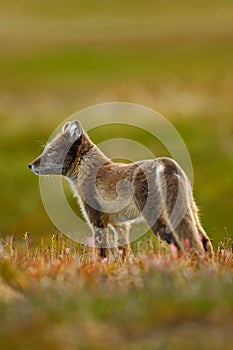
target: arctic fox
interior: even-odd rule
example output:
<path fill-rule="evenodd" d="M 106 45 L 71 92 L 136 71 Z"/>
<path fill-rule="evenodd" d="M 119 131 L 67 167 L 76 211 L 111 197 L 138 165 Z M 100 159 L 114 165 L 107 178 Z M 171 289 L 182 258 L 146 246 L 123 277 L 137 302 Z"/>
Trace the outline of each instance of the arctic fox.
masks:
<path fill-rule="evenodd" d="M 211 242 L 200 223 L 197 208 L 193 197 L 190 183 L 184 172 L 173 159 L 163 157 L 150 160 L 144 160 L 129 164 L 114 163 L 92 142 L 78 120 L 65 123 L 61 131 L 45 148 L 41 155 L 27 166 L 37 175 L 47 175 L 51 174 L 62 175 L 68 178 L 86 220 L 92 229 L 95 245 L 101 257 L 107 257 L 109 245 L 108 236 L 108 228 L 111 227 L 115 231 L 118 248 L 123 251 L 123 256 L 127 256 L 130 252 L 129 237 L 130 223 L 136 220 L 144 219 L 151 230 L 162 240 L 174 245 L 180 254 L 189 248 L 197 255 L 201 257 L 207 256 L 213 258 L 213 250 Z"/>

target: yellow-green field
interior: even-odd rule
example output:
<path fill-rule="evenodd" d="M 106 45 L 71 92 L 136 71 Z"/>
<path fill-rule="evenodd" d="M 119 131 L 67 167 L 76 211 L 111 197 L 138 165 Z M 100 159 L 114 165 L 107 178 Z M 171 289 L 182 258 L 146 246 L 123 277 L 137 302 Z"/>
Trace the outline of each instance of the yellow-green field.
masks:
<path fill-rule="evenodd" d="M 3 247 L 0 252 L 0 296 L 2 323 L 0 334 L 0 347 L 4 349 L 90 349 L 109 348 L 136 349 L 195 349 L 223 349 L 232 348 L 232 255 L 231 238 L 233 223 L 233 120 L 232 115 L 233 67 L 233 2 L 229 0 L 209 0 L 192 3 L 181 0 L 110 1 L 78 0 L 59 1 L 0 0 L 0 122 L 0 176 L 1 184 L 0 231 Z M 58 232 L 48 218 L 40 198 L 38 178 L 27 169 L 27 164 L 41 152 L 42 146 L 56 127 L 70 115 L 83 108 L 96 104 L 111 101 L 125 101 L 144 105 L 156 110 L 173 123 L 185 142 L 190 153 L 194 171 L 194 193 L 201 211 L 203 225 L 213 241 L 216 253 L 216 267 L 197 265 L 170 257 L 169 252 L 158 251 L 158 242 L 148 233 L 142 241 L 134 243 L 135 257 L 124 264 L 120 261 L 96 262 L 89 251 L 64 240 L 62 248 L 51 247 L 51 237 Z M 111 137 L 128 137 L 128 131 L 122 127 L 92 130 L 92 140 L 98 143 Z M 137 129 L 131 132 L 131 138 L 141 142 L 158 156 L 169 155 L 159 142 L 143 137 Z M 27 251 L 23 237 L 29 231 L 33 238 L 33 244 Z M 9 242 L 14 235 L 14 247 Z"/>

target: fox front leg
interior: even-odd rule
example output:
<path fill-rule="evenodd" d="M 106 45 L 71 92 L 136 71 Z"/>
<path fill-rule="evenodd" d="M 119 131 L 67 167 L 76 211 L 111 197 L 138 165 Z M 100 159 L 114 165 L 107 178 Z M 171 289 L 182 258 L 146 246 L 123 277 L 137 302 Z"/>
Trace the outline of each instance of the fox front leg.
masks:
<path fill-rule="evenodd" d="M 88 204 L 84 199 L 81 203 L 81 206 L 93 233 L 93 237 L 96 250 L 102 259 L 108 256 L 109 245 L 108 238 L 108 215 L 105 213 L 101 212 L 101 209 L 98 204 L 93 198 L 89 197 L 89 199 Z"/>
<path fill-rule="evenodd" d="M 118 225 L 114 225 L 113 227 L 115 231 L 117 236 L 117 240 L 118 250 L 121 251 L 122 251 L 122 256 L 123 260 L 129 256 L 131 251 L 131 248 L 129 242 L 129 224 L 125 223 L 126 224 Z"/>
<path fill-rule="evenodd" d="M 98 250 L 99 254 L 101 258 L 104 258 L 108 256 L 109 245 L 108 238 L 108 230 L 107 228 L 103 228 L 95 227 L 94 230 L 94 238 L 95 246 Z"/>

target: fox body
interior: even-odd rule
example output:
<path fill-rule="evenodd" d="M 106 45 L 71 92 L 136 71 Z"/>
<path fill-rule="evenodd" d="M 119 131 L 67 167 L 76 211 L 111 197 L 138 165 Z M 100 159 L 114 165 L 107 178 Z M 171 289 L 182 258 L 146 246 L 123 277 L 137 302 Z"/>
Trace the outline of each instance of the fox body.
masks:
<path fill-rule="evenodd" d="M 198 256 L 204 257 L 206 253 L 209 257 L 213 257 L 213 249 L 209 238 L 200 224 L 197 208 L 193 197 L 190 183 L 184 172 L 176 162 L 169 158 L 160 158 L 135 162 L 130 164 L 114 163 L 107 157 L 100 150 L 89 138 L 78 121 L 66 122 L 61 131 L 45 148 L 42 154 L 28 166 L 37 175 L 47 175 L 51 174 L 62 175 L 68 178 L 85 218 L 93 232 L 95 245 L 99 251 L 101 257 L 106 257 L 109 247 L 108 236 L 108 226 L 115 230 L 117 245 L 122 250 L 125 257 L 130 251 L 129 236 L 130 223 L 136 220 L 144 219 L 153 232 L 162 240 L 170 244 L 174 244 L 178 251 L 182 252 L 189 246 Z"/>

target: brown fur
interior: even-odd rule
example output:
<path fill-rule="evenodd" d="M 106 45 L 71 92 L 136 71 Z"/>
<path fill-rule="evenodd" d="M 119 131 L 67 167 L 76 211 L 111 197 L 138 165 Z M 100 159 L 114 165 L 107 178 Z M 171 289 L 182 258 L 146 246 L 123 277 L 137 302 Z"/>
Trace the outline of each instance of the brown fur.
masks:
<path fill-rule="evenodd" d="M 129 164 L 114 163 L 103 154 L 92 142 L 82 128 L 78 121 L 65 123 L 61 133 L 50 143 L 46 147 L 43 153 L 28 166 L 35 173 L 41 175 L 54 174 L 67 176 L 72 183 L 72 187 L 87 220 L 93 231 L 95 243 L 99 250 L 102 257 L 106 257 L 109 245 L 108 240 L 108 227 L 112 226 L 117 236 L 117 244 L 123 251 L 124 257 L 130 252 L 129 241 L 129 230 L 130 222 L 142 217 L 157 236 L 169 244 L 174 244 L 179 252 L 183 252 L 189 246 L 198 256 L 202 257 L 206 254 L 212 258 L 213 254 L 213 249 L 209 238 L 200 224 L 197 208 L 193 197 L 191 187 L 187 177 L 183 171 L 175 161 L 169 158 L 157 158 L 153 160 L 147 160 Z"/>

